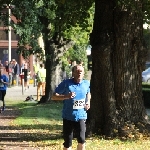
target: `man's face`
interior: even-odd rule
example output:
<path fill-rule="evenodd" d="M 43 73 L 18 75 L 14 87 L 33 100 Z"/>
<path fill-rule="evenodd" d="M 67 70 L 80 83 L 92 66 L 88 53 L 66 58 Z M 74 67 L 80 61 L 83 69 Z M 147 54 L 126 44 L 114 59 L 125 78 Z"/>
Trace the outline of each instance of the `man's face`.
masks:
<path fill-rule="evenodd" d="M 74 69 L 73 73 L 73 77 L 76 79 L 82 79 L 84 75 L 84 68 L 82 66 L 78 66 Z"/>

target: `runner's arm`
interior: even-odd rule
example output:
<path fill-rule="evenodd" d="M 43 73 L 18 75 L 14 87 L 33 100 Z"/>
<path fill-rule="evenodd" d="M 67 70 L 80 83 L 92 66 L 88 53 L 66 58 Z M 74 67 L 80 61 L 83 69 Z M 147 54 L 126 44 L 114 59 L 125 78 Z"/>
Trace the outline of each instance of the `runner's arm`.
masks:
<path fill-rule="evenodd" d="M 90 109 L 90 104 L 91 94 L 88 92 L 86 96 L 86 100 L 85 107 L 86 110 Z"/>
<path fill-rule="evenodd" d="M 51 98 L 51 100 L 61 100 L 70 99 L 75 97 L 75 93 L 73 92 L 71 92 L 65 95 L 60 94 L 56 93 L 55 92 Z"/>

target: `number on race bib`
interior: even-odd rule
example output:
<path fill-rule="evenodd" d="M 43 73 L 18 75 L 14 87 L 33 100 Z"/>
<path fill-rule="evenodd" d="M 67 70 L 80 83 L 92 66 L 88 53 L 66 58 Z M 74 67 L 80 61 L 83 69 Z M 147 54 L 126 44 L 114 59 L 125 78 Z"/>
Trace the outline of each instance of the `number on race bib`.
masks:
<path fill-rule="evenodd" d="M 74 100 L 73 110 L 74 109 L 80 109 L 84 108 L 85 103 L 85 99 L 80 99 L 82 100 Z"/>

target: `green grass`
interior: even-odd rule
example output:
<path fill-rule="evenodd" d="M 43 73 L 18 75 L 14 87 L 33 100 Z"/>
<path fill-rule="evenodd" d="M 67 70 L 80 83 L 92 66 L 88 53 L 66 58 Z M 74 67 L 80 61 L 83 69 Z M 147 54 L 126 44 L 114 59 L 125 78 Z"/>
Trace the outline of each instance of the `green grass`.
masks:
<path fill-rule="evenodd" d="M 19 109 L 20 111 L 20 115 L 10 124 L 13 130 L 16 131 L 21 131 L 21 133 L 16 132 L 16 134 L 19 134 L 20 139 L 24 141 L 29 141 L 31 145 L 42 147 L 47 150 L 61 150 L 63 149 L 62 128 L 62 120 L 61 115 L 62 103 L 51 103 L 39 105 L 33 102 L 10 101 L 7 101 L 7 106 L 13 106 Z M 128 140 L 130 141 L 124 141 L 124 142 L 118 139 L 110 140 L 106 140 L 101 137 L 94 136 L 96 137 L 87 138 L 86 141 L 86 150 L 139 150 L 149 150 L 150 148 L 150 138 L 148 138 L 144 140 L 143 139 L 136 141 Z M 73 141 L 73 150 L 75 150 L 77 143 L 75 138 Z M 41 147 L 40 150 L 42 150 L 43 149 Z"/>

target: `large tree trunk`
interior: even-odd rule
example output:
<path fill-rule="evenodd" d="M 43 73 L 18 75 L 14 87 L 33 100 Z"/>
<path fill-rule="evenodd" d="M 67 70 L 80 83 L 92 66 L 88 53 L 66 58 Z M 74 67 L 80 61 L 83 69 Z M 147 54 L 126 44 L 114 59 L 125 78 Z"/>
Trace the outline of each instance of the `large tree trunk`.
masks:
<path fill-rule="evenodd" d="M 44 102 L 49 101 L 51 97 L 54 92 L 55 89 L 62 80 L 63 79 L 62 72 L 62 63 L 61 58 L 68 49 L 72 46 L 73 42 L 69 40 L 65 40 L 65 42 L 61 36 L 59 38 L 59 34 L 55 33 L 58 34 L 54 36 L 53 39 L 52 39 L 46 43 L 45 49 L 46 61 L 46 87 L 45 98 Z"/>
<path fill-rule="evenodd" d="M 45 18 L 41 18 L 41 21 L 44 23 L 45 27 L 43 30 L 43 37 L 44 43 L 45 55 L 46 63 L 45 61 L 46 75 L 46 83 L 45 96 L 42 97 L 39 103 L 44 103 L 50 100 L 51 96 L 53 93 L 58 84 L 62 81 L 62 63 L 61 58 L 63 55 L 65 51 L 66 51 L 72 46 L 73 42 L 70 40 L 64 40 L 62 36 L 57 33 L 49 40 L 50 31 L 48 28 L 49 23 L 47 19 Z"/>
<path fill-rule="evenodd" d="M 46 85 L 45 100 L 43 102 L 49 101 L 51 96 L 54 91 L 54 90 L 58 84 L 62 81 L 62 75 L 61 77 L 62 71 L 62 63 L 59 57 L 61 54 L 62 57 L 63 53 L 63 52 L 58 50 L 57 47 L 57 45 L 54 45 L 56 44 L 49 41 L 50 42 L 46 44 L 47 50 L 45 51 L 47 55 L 46 62 Z M 60 55 L 59 54 L 60 52 Z"/>
<path fill-rule="evenodd" d="M 117 7 L 115 1 L 109 0 L 96 0 L 95 7 L 95 13 L 93 31 L 90 36 L 90 40 L 92 47 L 92 65 L 91 88 L 91 108 L 89 112 L 88 125 L 88 131 L 91 131 L 93 133 L 103 134 L 107 136 L 114 136 L 119 134 L 124 136 L 125 132 L 122 134 L 127 124 L 135 124 L 139 122 L 146 122 L 146 113 L 143 102 L 142 95 L 142 85 L 141 77 L 142 67 L 145 60 L 145 55 L 144 57 L 145 50 L 142 44 L 142 17 L 131 9 L 130 8 L 124 9 L 124 7 Z M 140 1 L 136 1 L 135 5 L 137 9 L 142 11 L 142 6 Z"/>

